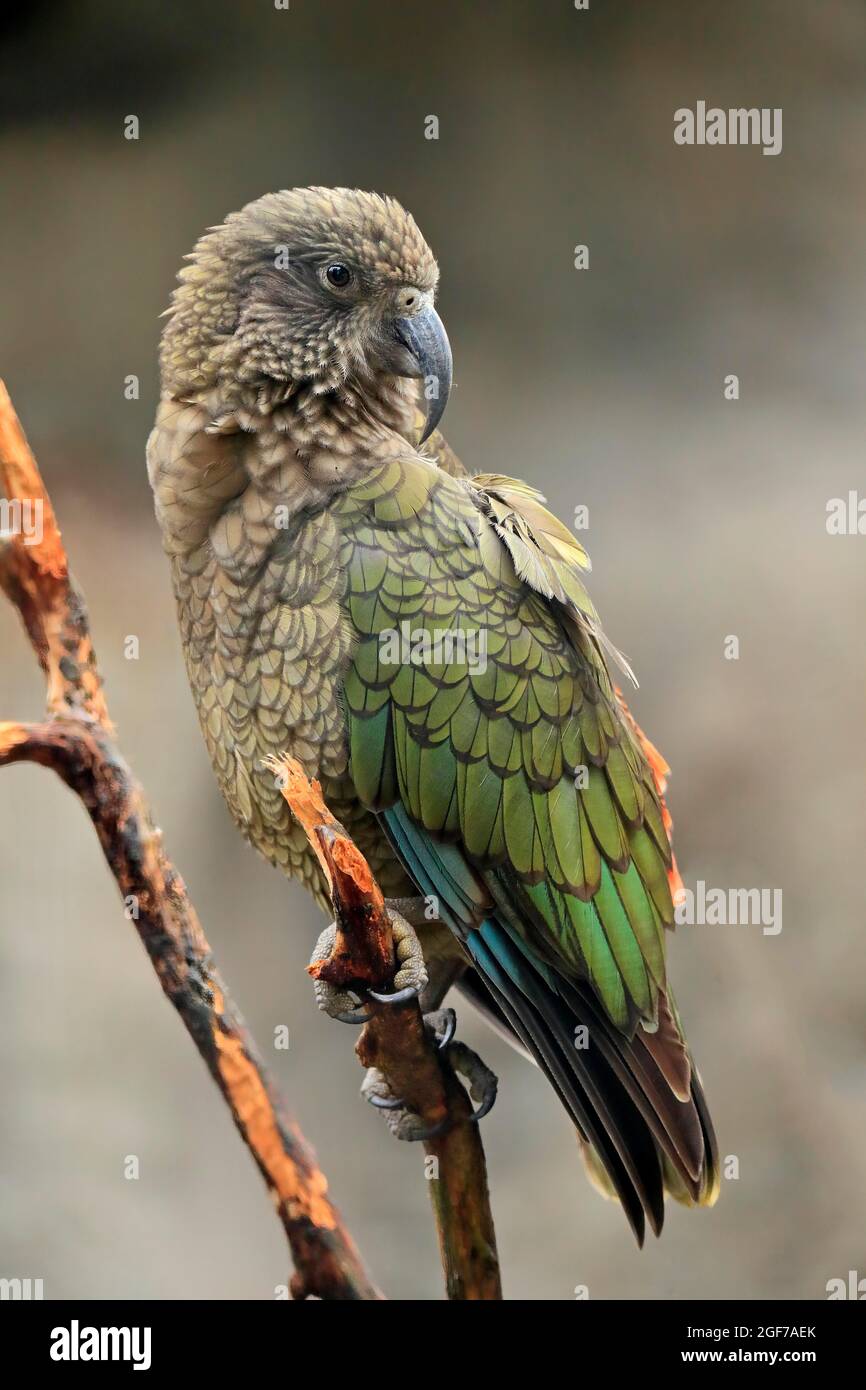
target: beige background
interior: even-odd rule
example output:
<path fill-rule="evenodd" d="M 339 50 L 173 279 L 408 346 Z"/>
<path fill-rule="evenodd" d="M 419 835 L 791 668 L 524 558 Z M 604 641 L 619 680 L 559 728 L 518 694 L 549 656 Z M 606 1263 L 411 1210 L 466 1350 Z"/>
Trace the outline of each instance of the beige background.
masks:
<path fill-rule="evenodd" d="M 124 5 L 90 2 L 31 8 L 4 37 L 0 74 L 3 215 L 0 221 L 0 363 L 51 488 L 91 614 L 113 714 L 242 1010 L 267 1053 L 277 1024 L 290 1026 L 291 1050 L 271 1058 L 376 1276 L 393 1297 L 438 1298 L 440 1282 L 419 1151 L 397 1145 L 359 1098 L 353 1034 L 317 1016 L 303 966 L 321 922 L 310 903 L 240 842 L 216 793 L 187 691 L 142 456 L 154 406 L 158 321 L 181 258 L 204 227 L 261 192 L 298 183 L 347 183 L 394 194 L 412 209 L 438 256 L 457 373 L 446 434 L 471 468 L 521 474 L 540 486 L 564 520 L 588 504 L 594 594 L 613 639 L 630 655 L 642 681 L 634 711 L 672 764 L 677 848 L 686 883 L 784 890 L 784 930 L 774 938 L 751 926 L 682 928 L 670 950 L 678 995 L 727 1154 L 741 1166 L 712 1213 L 671 1210 L 663 1239 L 638 1255 L 622 1218 L 586 1185 L 568 1123 L 543 1081 L 463 1009 L 460 1031 L 501 1075 L 500 1102 L 484 1126 L 507 1295 L 567 1300 L 580 1282 L 597 1298 L 822 1298 L 828 1278 L 866 1270 L 863 1045 L 864 538 L 827 537 L 826 500 L 866 486 L 863 457 L 866 15 L 858 1 L 592 5 L 588 15 L 561 4 L 347 3 Z M 265 1193 L 193 1048 L 156 985 L 79 805 L 46 771 L 20 766 L 0 776 L 0 1037 L 2 1044 L 0 1275 L 43 1277 L 47 1296 L 267 1298 L 287 1276 L 286 1252 Z M 673 145 L 673 110 L 696 103 L 783 107 L 784 150 L 775 160 L 751 148 L 684 149 Z M 11 612 L 0 605 L 0 714 L 26 718 L 40 711 L 41 681 Z M 725 373 L 740 374 L 740 402 L 722 399 Z M 571 269 L 575 243 L 589 243 L 590 271 Z M 141 401 L 123 400 L 126 374 L 141 376 Z M 126 113 L 141 119 L 138 143 L 121 138 Z M 124 1181 L 124 1155 L 140 1156 L 141 1180 Z M 140 636 L 140 660 L 123 660 L 124 636 Z M 723 660 L 725 635 L 740 637 L 740 661 Z M 440 116 L 439 142 L 422 138 L 429 113 Z"/>

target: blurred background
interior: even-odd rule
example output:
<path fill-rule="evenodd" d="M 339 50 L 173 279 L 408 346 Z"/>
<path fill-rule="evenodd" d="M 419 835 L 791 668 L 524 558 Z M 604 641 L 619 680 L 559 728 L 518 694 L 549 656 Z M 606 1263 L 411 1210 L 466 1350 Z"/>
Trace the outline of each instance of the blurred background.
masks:
<path fill-rule="evenodd" d="M 0 64 L 0 367 L 42 467 L 89 610 L 112 713 L 237 1000 L 311 1141 L 371 1269 L 391 1297 L 440 1298 L 442 1288 L 420 1152 L 397 1144 L 361 1099 L 352 1035 L 318 1015 L 304 966 L 322 922 L 312 904 L 242 843 L 219 799 L 188 694 L 143 458 L 157 395 L 158 322 L 182 258 L 205 227 L 264 191 L 309 183 L 348 184 L 395 195 L 414 213 L 442 266 L 440 308 L 454 347 L 456 384 L 444 431 L 469 468 L 528 477 L 566 521 L 587 505 L 594 595 L 612 639 L 630 656 L 642 682 L 631 707 L 675 769 L 670 800 L 685 883 L 783 890 L 783 931 L 772 937 L 751 925 L 681 927 L 670 947 L 675 988 L 715 1117 L 722 1153 L 739 1161 L 713 1212 L 670 1210 L 663 1238 L 638 1254 L 621 1215 L 587 1186 L 569 1124 L 542 1078 L 462 1008 L 459 1031 L 501 1076 L 500 1102 L 483 1124 L 507 1297 L 562 1300 L 586 1283 L 593 1298 L 824 1298 L 827 1279 L 866 1272 L 866 1075 L 864 1071 L 864 537 L 827 535 L 826 502 L 865 485 L 863 376 L 866 311 L 866 11 L 860 1 L 627 4 L 422 3 L 190 0 L 182 7 L 80 0 L 24 7 L 4 26 Z M 46 1297 L 269 1298 L 288 1275 L 283 1237 L 263 1187 L 200 1060 L 155 981 L 81 807 L 51 774 L 22 765 L 0 776 L 0 1036 L 4 1061 L 0 1113 L 0 1276 L 43 1277 Z M 783 107 L 783 153 L 674 145 L 673 111 L 696 105 Z M 13 612 L 0 604 L 0 716 L 38 717 L 42 682 Z M 739 375 L 740 400 L 723 398 L 726 374 Z M 272 1049 L 278 1025 L 290 1027 L 290 1051 Z M 589 270 L 572 268 L 576 244 L 589 246 Z M 124 1179 L 124 1157 L 139 1157 L 140 1180 Z M 140 659 L 124 659 L 124 638 L 139 637 Z M 123 138 L 128 114 L 139 116 L 140 139 Z M 124 399 L 127 375 L 140 378 L 140 399 Z M 429 114 L 439 116 L 439 140 L 423 138 Z M 724 657 L 727 636 L 739 637 L 739 660 Z"/>

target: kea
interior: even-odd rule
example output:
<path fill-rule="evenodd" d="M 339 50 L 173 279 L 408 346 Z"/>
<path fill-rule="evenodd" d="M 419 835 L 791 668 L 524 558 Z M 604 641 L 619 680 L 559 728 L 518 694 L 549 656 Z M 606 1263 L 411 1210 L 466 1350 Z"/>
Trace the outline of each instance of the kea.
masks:
<path fill-rule="evenodd" d="M 175 592 L 184 657 L 207 748 L 230 813 L 249 842 L 329 909 L 328 887 L 302 828 L 295 824 L 267 759 L 287 751 L 321 784 L 326 801 L 367 858 L 386 896 L 395 936 L 394 1000 L 418 995 L 439 1045 L 452 1048 L 453 1014 L 440 1006 L 454 985 L 547 1076 L 576 1128 L 591 1178 L 606 1194 L 618 1198 L 638 1241 L 662 1228 L 665 1193 L 688 1205 L 712 1205 L 718 1190 L 718 1156 L 711 1120 L 668 980 L 665 945 L 679 886 L 664 795 L 668 768 L 632 718 L 616 682 L 617 653 L 606 640 L 585 583 L 588 555 L 532 485 L 501 473 L 467 473 L 438 430 L 453 378 L 450 343 L 434 305 L 438 266 L 414 219 L 393 199 L 351 189 L 311 187 L 264 195 L 203 234 L 178 277 L 161 343 L 161 399 L 148 447 L 149 474 Z M 422 1136 L 421 1122 L 374 1072 L 364 1089 L 402 1139 Z M 365 1018 L 359 995 L 316 984 L 320 1008 L 348 1022 Z M 493 1101 L 496 1079 L 466 1048 L 461 1050 L 480 1116 Z M 328 952 L 334 926 L 322 933 L 314 959 Z"/>

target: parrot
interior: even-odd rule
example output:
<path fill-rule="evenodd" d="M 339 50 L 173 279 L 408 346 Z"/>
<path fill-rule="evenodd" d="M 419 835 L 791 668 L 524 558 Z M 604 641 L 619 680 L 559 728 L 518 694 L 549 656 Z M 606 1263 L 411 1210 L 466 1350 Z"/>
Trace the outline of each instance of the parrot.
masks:
<path fill-rule="evenodd" d="M 392 916 L 397 964 L 392 1000 L 419 996 L 441 1046 L 454 1033 L 439 1007 L 453 985 L 546 1076 L 573 1124 L 593 1185 L 619 1202 L 639 1245 L 662 1229 L 666 1195 L 687 1206 L 711 1206 L 719 1192 L 719 1157 L 712 1122 L 668 979 L 665 945 L 681 883 L 672 850 L 666 763 L 632 717 L 618 681 L 631 670 L 606 637 L 586 586 L 588 554 L 534 486 L 510 475 L 468 472 L 439 431 L 454 375 L 449 339 L 435 305 L 439 266 L 412 216 L 395 199 L 355 189 L 310 187 L 265 194 L 202 234 L 178 275 L 160 342 L 160 400 L 147 448 L 148 473 L 173 587 L 187 675 L 219 787 L 238 828 L 258 851 L 329 909 L 328 885 L 304 832 L 294 821 L 267 759 L 287 752 L 299 762 L 371 865 Z M 365 1092 L 402 1139 L 419 1136 L 379 1075 Z M 316 984 L 320 1008 L 348 1022 L 362 1021 L 358 996 Z M 497 1079 L 478 1060 L 466 1070 L 480 1117 L 492 1103 Z"/>

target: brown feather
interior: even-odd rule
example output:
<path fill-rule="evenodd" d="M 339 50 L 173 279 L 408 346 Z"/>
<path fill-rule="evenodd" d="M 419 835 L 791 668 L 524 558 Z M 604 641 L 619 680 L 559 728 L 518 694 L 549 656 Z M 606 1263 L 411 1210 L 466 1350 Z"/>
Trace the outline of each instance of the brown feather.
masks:
<path fill-rule="evenodd" d="M 686 1046 L 669 1006 L 666 994 L 660 992 L 658 999 L 658 1029 L 652 1033 L 641 1030 L 641 1041 L 663 1075 L 679 1101 L 688 1101 L 691 1093 L 691 1063 Z"/>

